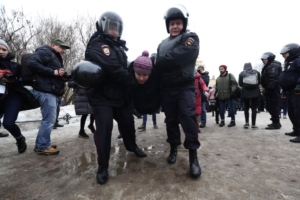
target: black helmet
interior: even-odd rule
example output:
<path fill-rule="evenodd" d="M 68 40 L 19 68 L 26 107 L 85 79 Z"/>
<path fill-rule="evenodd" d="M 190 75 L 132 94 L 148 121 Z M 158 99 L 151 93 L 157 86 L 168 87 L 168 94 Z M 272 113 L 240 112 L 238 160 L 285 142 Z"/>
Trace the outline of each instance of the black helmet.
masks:
<path fill-rule="evenodd" d="M 274 61 L 276 56 L 271 52 L 265 52 L 263 55 L 262 53 L 261 60 L 266 59 L 268 59 L 268 62 Z"/>
<path fill-rule="evenodd" d="M 116 13 L 111 11 L 110 11 L 103 13 L 100 17 L 96 24 L 96 27 L 98 32 L 108 34 L 109 27 L 111 26 L 115 26 L 116 29 L 119 34 L 119 38 L 120 37 L 122 36 L 123 26 L 123 21 L 121 17 Z"/>
<path fill-rule="evenodd" d="M 182 32 L 186 32 L 188 21 L 189 14 L 187 10 L 183 5 L 177 4 L 167 10 L 164 16 L 164 17 L 166 24 L 167 32 L 170 33 L 169 30 L 169 24 L 170 20 L 178 19 L 182 19 L 183 21 L 183 28 Z"/>
<path fill-rule="evenodd" d="M 282 55 L 288 52 L 289 52 L 289 57 L 293 56 L 298 53 L 299 47 L 299 45 L 295 43 L 291 43 L 286 45 L 281 49 L 280 54 L 282 54 Z"/>

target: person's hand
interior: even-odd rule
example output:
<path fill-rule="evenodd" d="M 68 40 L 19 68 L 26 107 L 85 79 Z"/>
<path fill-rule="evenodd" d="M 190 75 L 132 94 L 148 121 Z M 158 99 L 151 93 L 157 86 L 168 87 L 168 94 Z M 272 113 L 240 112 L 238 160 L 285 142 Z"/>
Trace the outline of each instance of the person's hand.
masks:
<path fill-rule="evenodd" d="M 209 94 L 207 91 L 206 92 L 205 90 L 204 94 L 207 98 Z"/>
<path fill-rule="evenodd" d="M 65 72 L 63 68 L 60 68 L 59 71 L 59 75 L 62 76 L 63 76 Z"/>
<path fill-rule="evenodd" d="M 5 76 L 4 75 L 1 71 L 0 73 L 0 77 L 1 79 Z"/>
<path fill-rule="evenodd" d="M 59 74 L 58 70 L 54 70 L 54 74 L 55 76 L 59 76 Z"/>
<path fill-rule="evenodd" d="M 300 84 L 297 84 L 296 88 L 295 86 L 294 92 L 296 95 L 300 95 Z"/>

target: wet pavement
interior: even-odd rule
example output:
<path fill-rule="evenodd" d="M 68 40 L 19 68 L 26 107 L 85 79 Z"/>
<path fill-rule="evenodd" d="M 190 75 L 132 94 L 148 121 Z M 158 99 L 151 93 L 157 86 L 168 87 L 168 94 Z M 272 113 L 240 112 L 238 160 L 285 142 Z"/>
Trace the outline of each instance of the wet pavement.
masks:
<path fill-rule="evenodd" d="M 126 151 L 122 141 L 117 139 L 118 131 L 117 126 L 114 125 L 109 172 L 109 181 L 104 185 L 96 184 L 97 157 L 93 140 L 93 134 L 86 128 L 90 139 L 82 139 L 77 137 L 79 126 L 78 122 L 52 131 L 52 142 L 58 145 L 61 154 L 54 156 L 44 156 L 36 154 L 33 150 L 37 129 L 23 132 L 27 140 L 28 149 L 24 154 L 18 154 L 14 139 L 10 136 L 6 138 L 0 138 L 0 199 L 151 199 L 278 199 L 300 199 L 300 144 L 289 143 L 290 137 L 284 136 L 284 132 L 291 131 L 291 124 L 288 119 L 281 120 L 282 130 L 269 131 L 264 129 L 265 125 L 270 122 L 268 113 L 258 113 L 257 122 L 258 130 L 243 129 L 244 119 L 243 112 L 238 112 L 236 119 L 237 126 L 231 128 L 225 127 L 221 128 L 216 125 L 212 116 L 208 113 L 207 127 L 202 129 L 199 139 L 202 145 L 198 152 L 198 157 L 202 171 L 201 177 L 197 179 L 190 179 L 189 172 L 188 151 L 181 145 L 178 150 L 177 162 L 170 166 L 166 160 L 170 148 L 166 140 L 166 132 L 163 113 L 157 116 L 159 129 L 153 129 L 152 122 L 148 119 L 147 130 L 142 132 L 137 131 L 137 143 L 149 156 L 145 158 L 138 158 L 132 153 Z M 142 123 L 142 119 L 135 119 L 136 127 Z M 185 138 L 182 131 L 182 143 Z M 228 117 L 226 123 L 230 123 Z"/>

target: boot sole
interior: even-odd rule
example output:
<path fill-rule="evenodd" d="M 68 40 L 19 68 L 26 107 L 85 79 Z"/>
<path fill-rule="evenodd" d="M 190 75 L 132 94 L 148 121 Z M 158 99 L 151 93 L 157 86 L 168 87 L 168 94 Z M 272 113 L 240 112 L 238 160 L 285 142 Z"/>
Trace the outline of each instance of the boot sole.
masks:
<path fill-rule="evenodd" d="M 78 135 L 79 138 L 88 139 L 89 139 L 89 137 L 85 137 L 80 135 Z"/>
<path fill-rule="evenodd" d="M 48 155 L 46 156 L 51 155 L 55 155 L 59 154 L 60 151 L 55 152 L 51 153 L 39 152 L 40 151 L 36 152 L 40 155 Z"/>
<path fill-rule="evenodd" d="M 290 142 L 295 143 L 300 143 L 300 141 L 294 141 L 290 140 Z"/>

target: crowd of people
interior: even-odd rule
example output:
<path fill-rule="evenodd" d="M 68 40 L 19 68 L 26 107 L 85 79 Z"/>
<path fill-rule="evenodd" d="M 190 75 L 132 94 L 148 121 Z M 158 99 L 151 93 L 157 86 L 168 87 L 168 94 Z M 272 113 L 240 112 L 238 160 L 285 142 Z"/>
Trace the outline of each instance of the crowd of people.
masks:
<path fill-rule="evenodd" d="M 291 136 L 297 136 L 290 142 L 300 142 L 300 59 L 300 48 L 298 44 L 289 44 L 283 47 L 281 53 L 285 59 L 283 70 L 280 62 L 276 61 L 273 53 L 268 52 L 263 54 L 261 58 L 264 65 L 261 73 L 253 69 L 250 63 L 245 63 L 237 81 L 234 75 L 229 73 L 227 65 L 219 65 L 220 76 L 216 79 L 216 84 L 209 89 L 209 74 L 202 65 L 195 70 L 196 60 L 199 54 L 199 39 L 196 33 L 187 31 L 189 14 L 184 6 L 178 4 L 168 9 L 165 15 L 166 30 L 170 35 L 158 45 L 157 53 L 149 56 L 149 52 L 145 51 L 132 62 L 127 63 L 126 42 L 122 40 L 123 24 L 122 18 L 116 12 L 104 12 L 96 23 L 96 31 L 91 37 L 86 48 L 84 61 L 77 64 L 82 73 L 75 76 L 68 75 L 64 70 L 62 57 L 70 46 L 60 39 L 56 38 L 52 40 L 50 45 L 39 46 L 24 65 L 12 61 L 14 57 L 9 51 L 9 45 L 4 41 L 0 39 L 0 112 L 3 116 L 3 125 L 16 140 L 19 153 L 25 152 L 27 147 L 25 138 L 15 122 L 20 111 L 40 107 L 42 115 L 41 126 L 37 135 L 34 151 L 41 155 L 57 155 L 59 151 L 57 146 L 51 142 L 51 133 L 56 124 L 60 97 L 64 94 L 66 84 L 74 90 L 76 115 L 81 115 L 79 138 L 89 138 L 84 129 L 86 119 L 90 114 L 90 123 L 88 127 L 94 134 L 94 140 L 98 156 L 98 169 L 96 179 L 98 183 L 103 184 L 108 181 L 108 172 L 113 124 L 113 120 L 117 121 L 120 134 L 126 149 L 141 158 L 148 156 L 137 145 L 133 113 L 138 113 L 143 116 L 143 124 L 137 129 L 146 130 L 147 114 L 152 115 L 153 128 L 157 129 L 156 112 L 164 111 L 167 134 L 167 141 L 170 145 L 170 152 L 166 159 L 169 164 L 175 164 L 178 152 L 177 148 L 181 143 L 179 123 L 185 134 L 183 145 L 189 152 L 189 168 L 191 177 L 196 178 L 201 175 L 201 170 L 197 156 L 197 150 L 200 146 L 198 135 L 200 128 L 205 128 L 207 121 L 207 106 L 211 110 L 216 119 L 216 123 L 221 127 L 225 126 L 225 114 L 227 106 L 230 122 L 227 127 L 236 126 L 235 118 L 236 108 L 244 110 L 245 116 L 244 128 L 250 128 L 249 111 L 251 107 L 251 129 L 257 129 L 256 122 L 257 111 L 263 111 L 266 104 L 266 110 L 270 113 L 272 123 L 266 126 L 267 130 L 280 129 L 281 109 L 284 109 L 284 119 L 287 113 L 286 105 L 288 105 L 288 114 L 293 126 L 293 132 L 285 134 Z M 76 79 L 82 75 L 91 78 L 85 82 L 97 82 L 97 76 L 92 74 L 91 69 L 96 66 L 101 66 L 95 71 L 105 74 L 101 84 L 84 86 Z M 32 80 L 33 94 L 23 87 L 23 67 L 34 72 Z"/>

